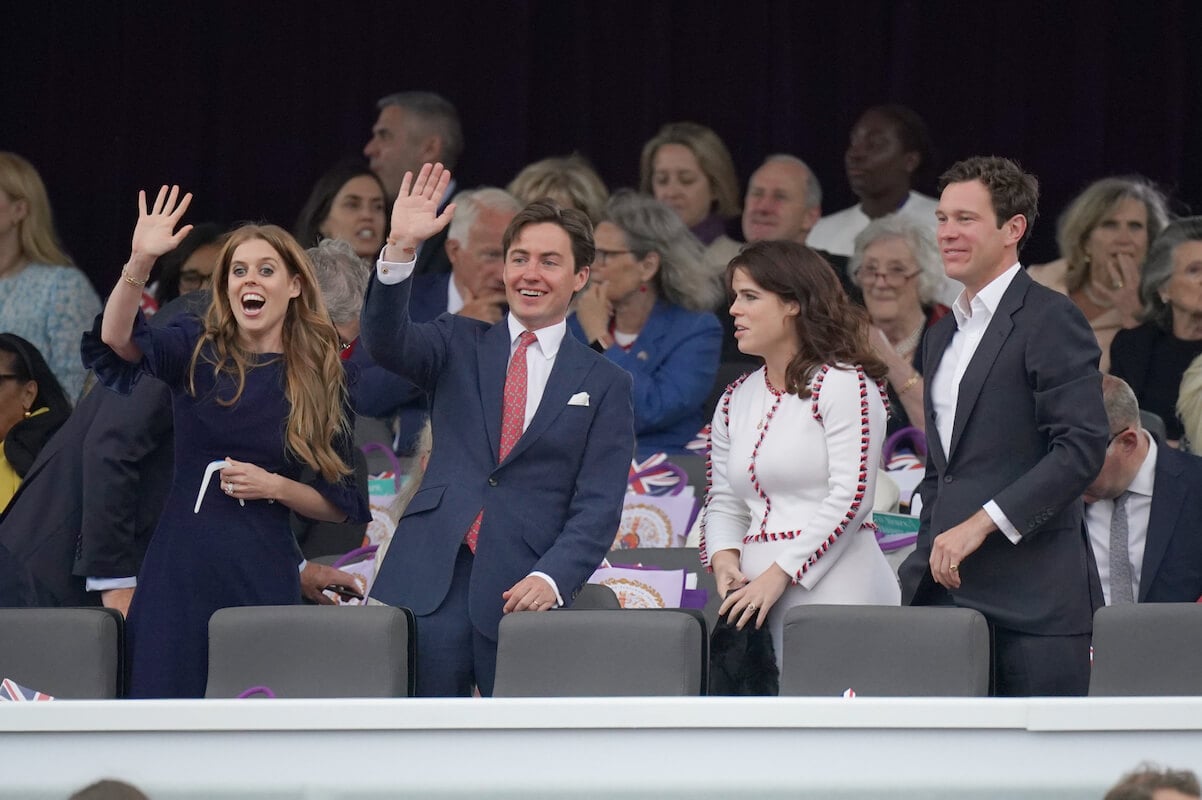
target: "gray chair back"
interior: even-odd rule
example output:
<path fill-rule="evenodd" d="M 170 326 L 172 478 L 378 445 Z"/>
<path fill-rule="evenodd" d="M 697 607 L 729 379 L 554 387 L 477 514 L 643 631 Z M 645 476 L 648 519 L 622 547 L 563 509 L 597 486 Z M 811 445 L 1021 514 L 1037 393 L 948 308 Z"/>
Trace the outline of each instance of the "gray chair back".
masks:
<path fill-rule="evenodd" d="M 1095 613 L 1093 631 L 1093 655 L 1089 691 L 1089 696 L 1169 696 L 1202 695 L 1202 603 L 1141 603 L 1102 607 Z"/>
<path fill-rule="evenodd" d="M 353 697 L 404 697 L 413 695 L 415 675 L 415 626 L 411 611 L 387 606 L 312 606 L 297 605 L 223 608 L 212 615 L 209 626 L 209 668 L 206 698 L 236 697 L 250 687 L 266 686 L 278 697 L 300 698 Z"/>
<path fill-rule="evenodd" d="M 862 696 L 987 696 L 989 689 L 990 667 L 990 633 L 985 618 L 976 610 L 944 607 L 915 607 L 834 605 L 800 605 L 785 613 L 780 691 L 781 696 L 840 696 L 847 688 Z"/>
<path fill-rule="evenodd" d="M 669 456 L 669 462 L 685 472 L 689 485 L 695 489 L 695 495 L 700 503 L 704 501 L 706 488 L 708 484 L 707 473 L 707 457 L 703 455 L 690 453 Z"/>
<path fill-rule="evenodd" d="M 1142 426 L 1156 437 L 1159 442 L 1163 442 L 1167 440 L 1167 430 L 1166 425 L 1162 417 L 1156 413 L 1142 409 L 1139 412 Z"/>
<path fill-rule="evenodd" d="M 569 610 L 614 610 L 622 608 L 617 596 L 611 588 L 602 584 L 586 583 L 569 606 Z"/>
<path fill-rule="evenodd" d="M 494 697 L 561 697 L 702 696 L 707 684 L 708 644 L 703 620 L 689 611 L 674 610 L 597 610 L 593 611 L 512 613 L 504 616 L 500 624 Z"/>
<path fill-rule="evenodd" d="M 120 697 L 124 690 L 123 669 L 123 618 L 116 610 L 105 608 L 0 608 L 0 678 L 9 678 L 21 685 L 62 699 L 109 699 Z"/>
<path fill-rule="evenodd" d="M 714 576 L 701 565 L 698 547 L 676 547 L 674 548 L 636 548 L 625 550 L 615 550 L 608 553 L 607 558 L 612 566 L 622 566 L 641 565 L 665 569 L 683 569 L 689 572 L 697 573 L 697 588 L 706 590 L 708 595 L 703 614 L 709 631 L 716 627 L 721 599 L 718 595 Z"/>

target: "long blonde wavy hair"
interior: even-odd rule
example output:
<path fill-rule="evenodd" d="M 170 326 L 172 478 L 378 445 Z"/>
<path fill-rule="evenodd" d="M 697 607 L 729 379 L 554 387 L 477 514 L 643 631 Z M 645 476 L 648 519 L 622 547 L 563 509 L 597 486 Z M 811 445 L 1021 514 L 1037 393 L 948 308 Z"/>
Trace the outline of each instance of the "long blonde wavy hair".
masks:
<path fill-rule="evenodd" d="M 246 224 L 233 231 L 224 243 L 212 283 L 212 300 L 203 320 L 205 331 L 194 349 L 189 370 L 189 391 L 195 396 L 195 373 L 201 362 L 212 365 L 215 376 L 224 373 L 235 378 L 237 389 L 232 397 L 215 399 L 223 407 L 237 404 L 245 387 L 247 367 L 256 355 L 241 344 L 237 321 L 232 310 L 227 285 L 233 255 L 238 246 L 252 239 L 262 239 L 278 253 L 289 274 L 300 278 L 300 295 L 289 301 L 282 332 L 286 398 L 291 406 L 286 425 L 286 446 L 288 451 L 332 482 L 352 472 L 332 445 L 337 435 L 349 435 L 349 423 L 343 412 L 347 393 L 345 377 L 339 354 L 338 336 L 326 308 L 308 257 L 292 236 L 279 226 Z"/>
<path fill-rule="evenodd" d="M 54 229 L 51 209 L 45 186 L 39 174 L 32 164 L 22 157 L 12 152 L 0 152 L 0 189 L 14 201 L 24 201 L 26 205 L 26 216 L 19 222 L 19 236 L 22 255 L 32 261 L 50 265 L 72 266 L 73 262 L 63 250 Z"/>

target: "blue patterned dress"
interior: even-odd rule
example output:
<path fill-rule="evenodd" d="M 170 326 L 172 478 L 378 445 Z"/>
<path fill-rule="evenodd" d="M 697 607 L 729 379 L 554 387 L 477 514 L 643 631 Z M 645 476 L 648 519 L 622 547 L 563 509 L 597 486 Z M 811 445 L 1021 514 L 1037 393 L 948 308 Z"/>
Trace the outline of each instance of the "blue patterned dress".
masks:
<path fill-rule="evenodd" d="M 80 338 L 101 308 L 100 299 L 85 274 L 75 267 L 32 264 L 14 275 L 0 278 L 0 332 L 15 333 L 33 344 L 41 353 L 72 402 L 77 400 L 81 392 L 86 372 L 80 358 Z"/>

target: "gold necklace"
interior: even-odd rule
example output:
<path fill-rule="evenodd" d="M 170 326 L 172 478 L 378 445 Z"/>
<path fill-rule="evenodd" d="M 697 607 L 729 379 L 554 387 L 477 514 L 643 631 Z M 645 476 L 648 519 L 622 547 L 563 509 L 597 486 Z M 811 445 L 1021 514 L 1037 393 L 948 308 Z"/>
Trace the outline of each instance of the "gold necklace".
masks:
<path fill-rule="evenodd" d="M 780 398 L 783 393 L 775 388 L 769 379 L 765 367 L 764 378 L 765 386 L 767 390 L 761 405 L 761 417 L 756 429 L 762 431 L 767 423 L 770 411 L 774 409 Z"/>
<path fill-rule="evenodd" d="M 904 358 L 913 354 L 919 343 L 926 325 L 925 319 L 913 332 L 905 337 L 896 344 L 894 348 L 898 355 Z"/>

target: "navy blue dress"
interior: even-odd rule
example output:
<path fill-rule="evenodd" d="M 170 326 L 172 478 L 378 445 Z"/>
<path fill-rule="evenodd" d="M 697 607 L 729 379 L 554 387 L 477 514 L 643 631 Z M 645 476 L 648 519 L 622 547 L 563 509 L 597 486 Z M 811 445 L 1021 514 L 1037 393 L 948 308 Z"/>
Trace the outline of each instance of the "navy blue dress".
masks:
<path fill-rule="evenodd" d="M 289 508 L 266 500 L 247 501 L 244 507 L 221 490 L 218 472 L 208 482 L 198 514 L 193 511 L 207 464 L 230 456 L 296 481 L 303 465 L 285 451 L 285 426 L 290 407 L 284 392 L 285 371 L 282 355 L 261 355 L 248 371 L 242 397 L 231 407 L 216 402 L 234 396 L 234 379 L 218 374 L 201 357 L 195 371 L 195 397 L 188 390 L 188 366 L 202 327 L 195 317 L 184 317 L 166 326 L 150 328 L 139 314 L 132 337 L 145 356 L 140 364 L 126 363 L 99 341 L 98 327 L 84 337 L 83 358 L 108 388 L 126 392 L 144 371 L 162 380 L 172 388 L 175 431 L 174 475 L 169 497 L 145 557 L 127 622 L 127 635 L 132 659 L 130 697 L 203 697 L 207 678 L 209 617 L 218 609 L 236 606 L 293 604 L 301 601 L 298 567 L 302 559 L 289 524 Z M 368 510 L 348 478 L 335 485 L 319 479 L 312 486 L 356 523 L 369 520 Z M 350 441 L 338 441 L 335 447 L 349 463 Z"/>

